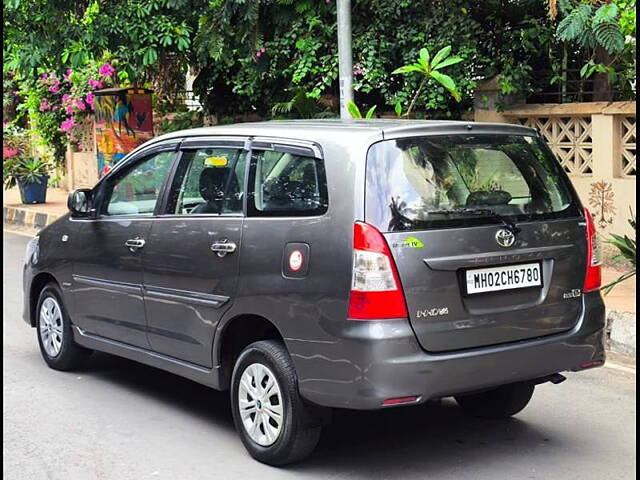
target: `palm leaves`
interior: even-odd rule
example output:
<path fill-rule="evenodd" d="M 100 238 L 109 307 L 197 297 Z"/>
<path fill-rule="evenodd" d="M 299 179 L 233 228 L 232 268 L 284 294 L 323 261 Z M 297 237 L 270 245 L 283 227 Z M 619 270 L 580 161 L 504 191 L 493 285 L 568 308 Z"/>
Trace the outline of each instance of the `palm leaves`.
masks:
<path fill-rule="evenodd" d="M 419 56 L 417 62 L 400 67 L 393 71 L 392 74 L 401 74 L 406 75 L 416 73 L 423 75 L 423 79 L 406 112 L 405 115 L 409 115 L 419 96 L 427 82 L 432 79 L 444 87 L 459 102 L 461 99 L 461 95 L 457 89 L 455 82 L 452 78 L 447 75 L 440 72 L 440 70 L 463 61 L 462 57 L 456 56 L 450 56 L 452 48 L 450 45 L 439 50 L 431 59 L 430 53 L 427 48 L 422 48 L 419 52 Z"/>
<path fill-rule="evenodd" d="M 322 109 L 320 104 L 316 99 L 312 98 L 303 90 L 299 90 L 295 94 L 289 101 L 275 103 L 272 108 L 272 115 L 276 117 L 297 118 L 308 119 L 328 117 L 333 115 L 332 113 Z"/>

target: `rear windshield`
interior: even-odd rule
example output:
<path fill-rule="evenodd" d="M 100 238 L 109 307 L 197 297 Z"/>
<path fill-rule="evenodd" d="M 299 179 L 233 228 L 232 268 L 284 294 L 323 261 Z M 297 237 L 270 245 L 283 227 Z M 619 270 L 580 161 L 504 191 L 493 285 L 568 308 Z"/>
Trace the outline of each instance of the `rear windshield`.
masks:
<path fill-rule="evenodd" d="M 368 152 L 366 182 L 366 221 L 385 231 L 415 230 L 467 226 L 502 222 L 498 217 L 506 217 L 515 222 L 522 221 L 578 217 L 578 209 L 567 178 L 548 147 L 539 138 L 517 135 L 451 135 L 407 138 L 383 141 L 372 146 Z"/>

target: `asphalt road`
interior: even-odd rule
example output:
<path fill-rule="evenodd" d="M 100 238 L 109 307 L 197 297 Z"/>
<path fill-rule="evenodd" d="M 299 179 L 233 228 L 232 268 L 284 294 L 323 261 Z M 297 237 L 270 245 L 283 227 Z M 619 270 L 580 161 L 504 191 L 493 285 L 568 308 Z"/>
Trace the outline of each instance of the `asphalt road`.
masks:
<path fill-rule="evenodd" d="M 40 357 L 34 332 L 21 319 L 21 264 L 27 238 L 4 233 L 3 374 L 3 470 L 5 479 L 182 479 L 195 480 L 212 478 L 254 480 L 281 479 L 499 479 L 635 479 L 635 374 L 604 368 L 569 375 L 564 384 L 539 386 L 530 405 L 516 418 L 503 421 L 487 421 L 468 418 L 451 401 L 381 412 L 336 412 L 333 423 L 324 433 L 317 451 L 309 461 L 282 470 L 255 463 L 246 453 L 233 427 L 227 396 L 171 374 L 103 354 L 95 354 L 82 372 L 62 373 L 48 369 Z"/>

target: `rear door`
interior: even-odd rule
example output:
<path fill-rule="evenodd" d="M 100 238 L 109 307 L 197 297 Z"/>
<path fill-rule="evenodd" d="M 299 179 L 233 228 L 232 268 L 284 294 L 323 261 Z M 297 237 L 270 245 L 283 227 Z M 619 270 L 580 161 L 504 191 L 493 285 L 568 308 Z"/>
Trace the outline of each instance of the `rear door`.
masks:
<path fill-rule="evenodd" d="M 544 336 L 568 330 L 578 322 L 581 311 L 581 292 L 586 266 L 586 233 L 581 222 L 579 204 L 566 176 L 545 146 L 535 137 L 497 135 L 453 135 L 384 141 L 371 147 L 367 163 L 366 220 L 385 233 L 398 269 L 412 325 L 423 348 L 435 352 L 466 349 Z"/>
<path fill-rule="evenodd" d="M 155 219 L 145 247 L 144 266 L 144 288 L 149 342 L 153 351 L 206 367 L 212 367 L 212 345 L 215 329 L 222 315 L 232 303 L 237 282 L 240 248 L 242 236 L 244 185 L 247 152 L 243 148 L 244 141 L 187 140 L 181 146 L 181 156 L 176 169 L 162 214 Z"/>

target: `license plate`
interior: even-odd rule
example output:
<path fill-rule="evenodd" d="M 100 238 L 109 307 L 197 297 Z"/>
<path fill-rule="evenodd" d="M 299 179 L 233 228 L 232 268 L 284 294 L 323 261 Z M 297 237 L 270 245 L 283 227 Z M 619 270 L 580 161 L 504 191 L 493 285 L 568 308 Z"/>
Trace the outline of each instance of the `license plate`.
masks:
<path fill-rule="evenodd" d="M 466 289 L 468 294 L 471 294 L 521 288 L 542 286 L 541 269 L 540 263 L 525 264 L 466 270 Z"/>

